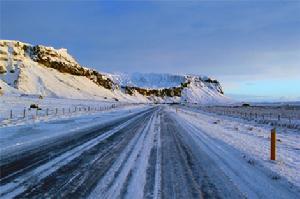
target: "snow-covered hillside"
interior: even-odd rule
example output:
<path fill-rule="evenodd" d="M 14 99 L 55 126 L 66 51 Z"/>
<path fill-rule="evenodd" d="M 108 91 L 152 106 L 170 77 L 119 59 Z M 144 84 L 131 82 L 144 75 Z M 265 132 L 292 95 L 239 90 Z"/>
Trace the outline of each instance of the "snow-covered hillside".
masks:
<path fill-rule="evenodd" d="M 209 78 L 205 76 L 193 75 L 174 75 L 170 74 L 142 73 L 135 73 L 131 74 L 121 73 L 117 73 L 115 74 L 107 74 L 113 81 L 117 83 L 122 87 L 126 87 L 144 89 L 151 90 L 156 89 L 154 90 L 172 89 L 176 89 L 180 91 L 180 95 L 176 100 L 175 98 L 172 100 L 179 102 L 199 103 L 210 104 L 230 102 L 230 99 L 224 96 L 222 88 L 218 81 Z"/>
<path fill-rule="evenodd" d="M 122 86 L 131 86 L 145 88 L 152 88 L 159 89 L 172 87 L 176 87 L 181 85 L 181 83 L 185 82 L 185 77 L 180 75 L 163 74 L 151 73 L 146 74 L 144 73 L 135 73 L 131 74 L 125 73 L 117 73 L 113 74 L 107 74 L 112 80 Z"/>
<path fill-rule="evenodd" d="M 221 87 L 218 81 L 203 76 L 187 75 L 155 74 L 143 74 L 139 73 L 129 74 L 115 74 L 101 73 L 95 70 L 82 66 L 68 53 L 66 49 L 55 49 L 51 47 L 39 46 L 35 46 L 17 41 L 0 40 L 0 95 L 7 94 L 19 94 L 40 95 L 44 97 L 79 99 L 107 100 L 114 101 L 145 102 L 179 102 L 202 103 L 208 104 L 213 103 L 224 103 L 230 101 L 224 95 Z"/>

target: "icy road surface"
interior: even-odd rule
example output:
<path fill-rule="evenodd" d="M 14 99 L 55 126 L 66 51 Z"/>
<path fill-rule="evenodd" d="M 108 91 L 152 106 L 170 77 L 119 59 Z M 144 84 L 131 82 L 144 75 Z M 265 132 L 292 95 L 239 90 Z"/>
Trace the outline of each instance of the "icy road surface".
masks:
<path fill-rule="evenodd" d="M 14 145 L 12 140 L 16 139 L 22 143 L 16 132 L 36 130 L 40 128 L 18 127 L 19 130 L 7 128 L 6 132 L 0 129 L 4 146 L 1 151 L 1 167 L 0 198 L 102 198 L 106 199 L 119 198 L 178 198 L 182 199 L 197 198 L 300 198 L 299 187 L 289 182 L 285 178 L 262 166 L 258 166 L 252 162 L 243 158 L 241 151 L 210 136 L 210 133 L 181 115 L 185 112 L 177 113 L 174 108 L 166 106 L 156 106 L 120 112 L 121 116 L 110 115 L 105 119 L 94 116 L 93 121 L 94 126 L 87 128 L 79 128 L 73 131 L 67 130 L 73 126 L 65 123 L 65 133 L 57 133 L 59 129 L 54 129 L 53 137 L 49 131 L 53 122 L 41 124 L 40 132 L 44 130 L 49 136 L 42 133 L 44 139 L 38 139 L 36 134 L 19 147 Z M 89 117 L 84 119 L 89 122 Z"/>

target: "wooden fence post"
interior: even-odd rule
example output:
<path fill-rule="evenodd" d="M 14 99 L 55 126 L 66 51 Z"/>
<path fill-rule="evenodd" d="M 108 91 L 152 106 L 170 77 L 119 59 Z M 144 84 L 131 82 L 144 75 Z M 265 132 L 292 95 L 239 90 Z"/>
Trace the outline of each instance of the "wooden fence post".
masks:
<path fill-rule="evenodd" d="M 270 159 L 272 160 L 276 160 L 276 130 L 274 127 L 271 131 L 271 148 Z"/>

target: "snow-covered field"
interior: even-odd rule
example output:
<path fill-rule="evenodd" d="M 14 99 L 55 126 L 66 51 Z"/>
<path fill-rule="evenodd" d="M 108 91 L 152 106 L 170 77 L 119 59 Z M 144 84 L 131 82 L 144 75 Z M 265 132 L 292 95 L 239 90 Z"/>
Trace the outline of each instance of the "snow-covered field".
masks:
<path fill-rule="evenodd" d="M 290 129 L 284 126 L 277 128 L 277 161 L 269 161 L 270 133 L 271 126 L 237 118 L 210 113 L 191 107 L 179 105 L 128 105 L 99 112 L 92 112 L 36 122 L 26 122 L 0 127 L 1 158 L 0 163 L 1 170 L 0 197 L 5 198 L 19 197 L 24 198 L 41 198 L 50 197 L 58 198 L 199 198 L 300 198 L 300 193 L 300 144 L 300 132 L 296 129 Z"/>
<path fill-rule="evenodd" d="M 220 115 L 228 116 L 234 118 L 238 118 L 262 124 L 268 124 L 275 127 L 283 127 L 300 130 L 300 105 L 286 105 L 263 105 L 246 107 L 240 106 L 205 106 L 189 105 L 189 106 L 206 112 L 213 113 Z"/>
<path fill-rule="evenodd" d="M 47 120 L 63 118 L 87 114 L 94 112 L 98 112 L 114 108 L 117 108 L 127 106 L 132 106 L 137 105 L 132 103 L 120 102 L 92 100 L 73 99 L 53 98 L 47 98 L 40 99 L 38 95 L 28 96 L 10 95 L 0 96 L 0 126 L 7 126 L 25 124 L 29 122 L 34 123 Z M 30 108 L 31 104 L 38 105 L 39 109 L 34 108 Z"/>
<path fill-rule="evenodd" d="M 147 106 L 143 105 L 136 106 L 121 107 L 114 109 L 109 110 L 104 110 L 100 112 L 92 112 L 62 117 L 64 116 L 53 118 L 45 118 L 42 120 L 32 122 L 30 121 L 17 123 L 16 125 L 8 125 L 0 127 L 0 133 L 1 153 L 9 153 L 6 151 L 13 151 L 17 148 L 23 148 L 34 143 L 43 141 L 46 139 L 52 139 L 53 137 L 62 136 L 69 134 L 73 132 L 82 130 L 86 131 L 90 128 L 93 128 L 98 125 L 100 120 L 102 124 L 117 118 L 120 118 L 124 115 L 130 115 L 145 109 Z"/>
<path fill-rule="evenodd" d="M 178 115 L 185 119 L 185 121 L 191 123 L 203 132 L 207 132 L 207 136 L 220 141 L 225 144 L 231 146 L 240 151 L 243 158 L 254 166 L 262 167 L 261 166 L 268 168 L 287 180 L 292 183 L 300 187 L 300 177 L 299 173 L 300 167 L 300 131 L 296 129 L 290 129 L 286 127 L 277 127 L 277 162 L 270 161 L 270 132 L 273 127 L 267 124 L 259 124 L 252 121 L 245 120 L 238 118 L 233 118 L 229 116 L 218 115 L 205 112 L 205 111 L 188 107 L 190 108 L 179 109 L 182 111 L 178 111 Z"/>

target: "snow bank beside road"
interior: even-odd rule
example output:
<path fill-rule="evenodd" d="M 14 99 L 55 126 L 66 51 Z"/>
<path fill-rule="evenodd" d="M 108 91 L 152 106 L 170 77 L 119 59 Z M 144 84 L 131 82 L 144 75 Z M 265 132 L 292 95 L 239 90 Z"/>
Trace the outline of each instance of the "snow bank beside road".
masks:
<path fill-rule="evenodd" d="M 226 119 L 222 117 L 212 116 L 197 112 L 197 113 L 192 110 L 185 110 L 181 109 L 178 112 L 178 116 L 194 126 L 207 136 L 217 140 L 219 140 L 241 151 L 241 155 L 249 164 L 258 165 L 269 168 L 273 171 L 297 186 L 300 187 L 300 158 L 299 154 L 300 148 L 300 136 L 299 132 L 286 130 L 285 132 L 278 132 L 277 135 L 278 140 L 277 151 L 277 157 L 279 159 L 275 162 L 269 161 L 270 153 L 270 128 L 254 126 L 250 124 L 241 123 L 240 121 L 235 121 L 231 119 Z M 278 178 L 275 175 L 274 178 Z"/>
<path fill-rule="evenodd" d="M 1 154 L 3 155 L 12 151 L 15 151 L 21 148 L 27 147 L 31 145 L 54 137 L 64 135 L 85 129 L 91 129 L 97 125 L 101 124 L 129 115 L 136 113 L 149 108 L 149 106 L 136 106 L 138 107 L 122 108 L 122 109 L 85 115 L 80 115 L 75 117 L 56 120 L 48 121 L 37 123 L 20 125 L 16 126 L 4 127 L 0 128 L 0 136 Z"/>
<path fill-rule="evenodd" d="M 37 95 L 18 96 L 8 95 L 0 97 L 0 126 L 9 126 L 25 124 L 30 123 L 36 123 L 42 121 L 71 117 L 78 115 L 88 114 L 88 112 L 102 111 L 103 110 L 114 107 L 132 106 L 137 104 L 124 103 L 119 102 L 92 100 L 73 99 L 53 98 L 48 98 L 48 97 L 40 99 Z M 32 104 L 36 105 L 42 110 L 38 110 L 38 114 L 36 109 L 29 109 Z M 24 110 L 25 112 L 25 118 L 24 115 Z"/>

